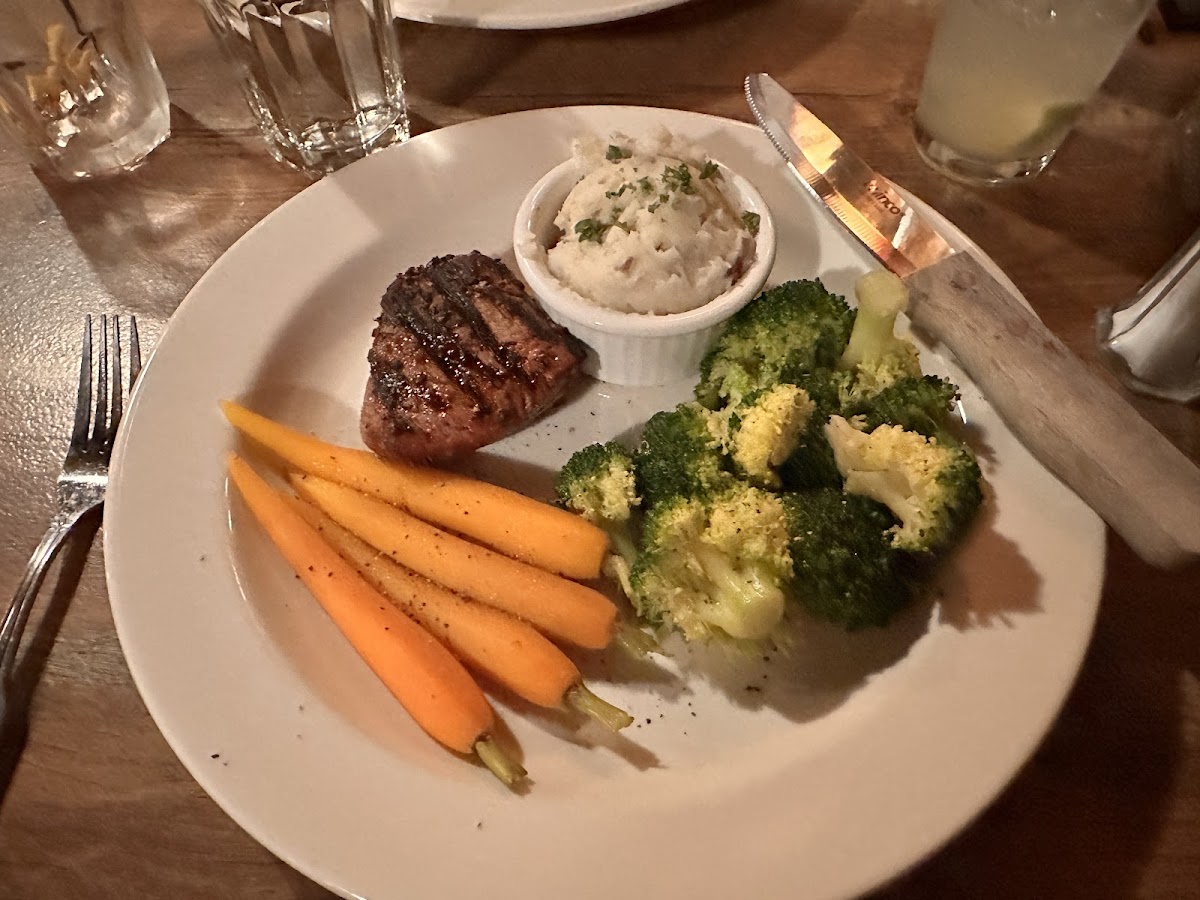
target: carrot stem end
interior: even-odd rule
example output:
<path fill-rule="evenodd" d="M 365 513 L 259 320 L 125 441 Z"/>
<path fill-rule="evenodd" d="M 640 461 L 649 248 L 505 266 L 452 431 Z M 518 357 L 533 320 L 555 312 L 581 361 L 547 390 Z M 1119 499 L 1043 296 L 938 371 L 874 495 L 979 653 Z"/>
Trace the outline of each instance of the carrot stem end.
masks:
<path fill-rule="evenodd" d="M 474 749 L 479 758 L 484 764 L 502 783 L 511 788 L 526 779 L 528 773 L 520 764 L 513 759 L 489 736 L 482 738 L 474 744 Z"/>
<path fill-rule="evenodd" d="M 614 732 L 621 730 L 631 724 L 634 720 L 627 712 L 605 701 L 582 684 L 578 684 L 566 692 L 564 699 L 568 706 L 593 718 Z"/>

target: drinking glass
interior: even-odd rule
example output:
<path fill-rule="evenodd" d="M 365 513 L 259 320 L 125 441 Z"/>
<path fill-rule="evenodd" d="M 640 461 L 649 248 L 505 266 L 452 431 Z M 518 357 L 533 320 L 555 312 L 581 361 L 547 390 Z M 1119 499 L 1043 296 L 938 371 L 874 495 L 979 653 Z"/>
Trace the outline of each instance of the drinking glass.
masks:
<path fill-rule="evenodd" d="M 410 135 L 393 0 L 200 0 L 211 29 L 238 72 L 242 91 L 275 159 L 318 177 Z"/>
<path fill-rule="evenodd" d="M 81 179 L 131 170 L 169 135 L 169 107 L 166 89 L 154 59 L 131 9 L 124 0 L 0 0 L 0 126 L 24 151 L 33 165 L 64 178 Z"/>
<path fill-rule="evenodd" d="M 996 183 L 1040 173 L 1049 163 L 1087 103 L 1116 62 L 1153 0 L 947 0 L 936 28 L 915 116 L 915 137 L 923 159 L 946 175 L 970 182 Z"/>
<path fill-rule="evenodd" d="M 1200 399 L 1200 233 L 1199 229 L 1165 266 L 1129 301 L 1115 308 L 1099 311 L 1096 323 L 1101 357 L 1128 388 L 1140 393 L 1180 402 L 1191 402 Z"/>

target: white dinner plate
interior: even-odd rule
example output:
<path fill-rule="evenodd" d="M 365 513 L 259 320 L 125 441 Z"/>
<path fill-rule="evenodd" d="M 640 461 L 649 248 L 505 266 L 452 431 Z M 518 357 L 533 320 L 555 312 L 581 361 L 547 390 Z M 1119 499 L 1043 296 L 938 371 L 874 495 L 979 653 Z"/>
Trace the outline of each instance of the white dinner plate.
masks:
<path fill-rule="evenodd" d="M 925 368 L 959 378 L 970 434 L 989 484 L 984 512 L 932 598 L 905 611 L 887 628 L 848 635 L 833 627 L 806 626 L 790 656 L 751 661 L 684 653 L 669 661 L 630 665 L 615 654 L 577 657 L 594 689 L 638 717 L 620 737 L 496 696 L 534 781 L 522 796 L 428 740 L 347 646 L 226 490 L 224 456 L 239 444 L 218 411 L 217 400 L 229 397 L 334 441 L 357 443 L 357 416 L 378 300 L 395 273 L 439 255 L 477 250 L 512 261 L 512 219 L 527 188 L 564 157 L 577 134 L 646 134 L 663 125 L 692 139 L 755 183 L 773 210 L 780 241 L 772 282 L 815 275 L 843 294 L 870 262 L 795 186 L 766 139 L 752 126 L 697 114 L 644 108 L 585 107 L 524 112 L 445 128 L 367 158 L 306 189 L 250 231 L 201 279 L 174 315 L 139 382 L 116 452 L 105 517 L 107 570 L 114 620 L 133 676 L 158 727 L 199 784 L 248 832 L 300 871 L 346 897 L 393 898 L 842 897 L 872 888 L 937 849 L 994 798 L 1033 751 L 1063 702 L 1091 634 L 1102 577 L 1103 529 L 1095 515 L 1029 456 L 963 375 L 927 351 Z M 544 420 L 477 455 L 471 468 L 498 482 L 549 499 L 554 471 L 576 447 L 634 430 L 648 415 L 689 395 L 689 384 L 638 390 L 595 384 Z"/>
<path fill-rule="evenodd" d="M 413 21 L 487 29 L 523 30 L 572 27 L 616 21 L 642 15 L 685 3 L 689 0 L 394 0 L 394 8 L 397 15 Z"/>

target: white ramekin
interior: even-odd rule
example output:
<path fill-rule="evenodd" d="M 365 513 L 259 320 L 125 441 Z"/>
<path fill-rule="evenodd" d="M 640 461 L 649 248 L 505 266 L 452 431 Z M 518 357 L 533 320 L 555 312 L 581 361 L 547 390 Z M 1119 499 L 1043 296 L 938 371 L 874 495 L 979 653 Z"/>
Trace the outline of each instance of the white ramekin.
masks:
<path fill-rule="evenodd" d="M 571 189 L 584 176 L 582 165 L 573 158 L 552 169 L 534 185 L 519 208 L 514 225 L 514 248 L 518 268 L 532 293 L 541 303 L 550 317 L 590 347 L 585 370 L 599 380 L 620 385 L 648 386 L 665 384 L 695 376 L 702 357 L 726 320 L 759 294 L 770 273 L 776 253 L 776 231 L 766 202 L 748 181 L 722 165 L 738 207 L 760 216 L 754 261 L 731 288 L 700 308 L 684 312 L 660 315 L 621 312 L 596 306 L 562 283 L 548 270 L 546 246 L 559 235 L 554 220 Z"/>

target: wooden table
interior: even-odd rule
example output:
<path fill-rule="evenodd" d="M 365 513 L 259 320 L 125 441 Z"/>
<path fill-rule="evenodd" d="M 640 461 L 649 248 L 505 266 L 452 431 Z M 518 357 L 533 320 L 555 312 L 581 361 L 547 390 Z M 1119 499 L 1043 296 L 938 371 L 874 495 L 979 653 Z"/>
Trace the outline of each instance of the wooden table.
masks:
<path fill-rule="evenodd" d="M 421 25 L 405 26 L 406 68 L 417 132 L 511 110 L 581 103 L 620 103 L 675 107 L 748 119 L 739 86 L 747 71 L 769 70 L 883 171 L 950 216 L 1004 267 L 1048 324 L 1081 356 L 1094 361 L 1092 325 L 1095 310 L 1124 300 L 1157 269 L 1198 223 L 1169 164 L 1169 119 L 1200 84 L 1200 35 L 1169 33 L 1151 20 L 1048 173 L 1029 184 L 1002 190 L 973 190 L 944 181 L 919 162 L 908 128 L 931 32 L 933 9 L 925 2 L 802 0 L 697 0 L 660 14 L 605 26 L 553 32 L 489 32 Z M 139 2 L 141 14 L 171 92 L 173 137 L 132 177 L 77 187 L 37 178 L 9 149 L 0 148 L 0 484 L 0 590 L 11 591 L 51 512 L 51 485 L 61 460 L 81 312 L 120 309 L 138 314 L 149 346 L 192 284 L 242 232 L 306 185 L 305 179 L 270 161 L 194 4 Z M 1200 572 L 1162 574 L 1143 565 L 1113 538 L 1095 639 L 1067 705 L 1040 749 L 1000 799 L 944 850 L 880 894 L 885 897 L 1175 898 L 1200 895 Z M 27 662 L 41 673 L 23 752 L 0 776 L 0 898 L 314 898 L 330 896 L 255 844 L 199 789 L 169 750 L 137 696 L 113 632 L 98 540 L 74 544 L 44 587 Z M 1137 407 L 1194 459 L 1200 460 L 1200 410 L 1134 398 Z"/>

